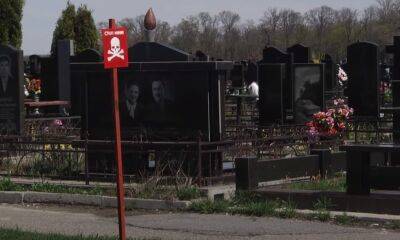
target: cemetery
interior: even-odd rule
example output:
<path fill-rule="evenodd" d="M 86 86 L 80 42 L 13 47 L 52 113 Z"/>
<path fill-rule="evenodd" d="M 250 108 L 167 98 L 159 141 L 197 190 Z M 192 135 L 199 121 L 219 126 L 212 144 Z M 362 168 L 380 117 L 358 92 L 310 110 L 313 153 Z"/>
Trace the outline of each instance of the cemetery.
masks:
<path fill-rule="evenodd" d="M 293 178 L 318 176 L 325 178 L 341 171 L 347 171 L 348 194 L 369 194 L 369 189 L 377 186 L 397 188 L 396 156 L 398 151 L 397 114 L 396 78 L 400 52 L 399 37 L 394 37 L 394 44 L 387 47 L 387 54 L 393 54 L 393 66 L 378 62 L 378 45 L 366 42 L 358 42 L 347 46 L 347 63 L 339 67 L 327 54 L 317 63 L 310 59 L 311 49 L 300 44 L 281 50 L 272 46 L 266 46 L 258 62 L 244 61 L 238 62 L 215 60 L 199 51 L 194 55 L 154 41 L 154 30 L 149 28 L 146 40 L 129 48 L 129 66 L 122 71 L 119 83 L 121 111 L 122 140 L 125 177 L 129 181 L 138 181 L 155 175 L 186 179 L 200 186 L 235 182 L 238 189 L 257 189 L 258 183 Z M 116 168 L 113 153 L 113 125 L 109 73 L 102 68 L 103 55 L 91 48 L 74 55 L 72 40 L 58 41 L 56 54 L 49 56 L 31 55 L 23 59 L 23 53 L 8 46 L 0 46 L 2 61 L 7 61 L 8 71 L 14 82 L 2 103 L 1 167 L 3 171 L 15 176 L 29 176 L 84 180 L 89 184 L 91 179 L 96 180 L 112 181 Z M 393 102 L 384 103 L 379 87 L 383 84 L 391 85 L 393 93 Z M 24 97 L 24 83 L 28 78 L 33 98 Z M 246 87 L 253 82 L 259 83 L 259 94 L 250 93 Z M 384 79 L 381 73 L 384 67 L 389 69 L 393 79 Z M 137 104 L 134 112 L 130 111 L 128 104 Z M 345 79 L 339 79 L 339 70 L 345 74 Z"/>
<path fill-rule="evenodd" d="M 268 43 L 262 51 L 260 59 L 218 59 L 199 50 L 193 53 L 156 41 L 157 23 L 151 8 L 145 16 L 143 24 L 145 39 L 127 47 L 118 38 L 111 40 L 108 52 L 89 48 L 75 53 L 75 42 L 70 39 L 58 40 L 51 55 L 26 54 L 14 46 L 0 43 L 0 179 L 39 179 L 43 182 L 77 181 L 80 187 L 54 190 L 46 185 L 21 186 L 0 184 L 0 191 L 40 191 L 83 194 L 94 195 L 116 196 L 113 187 L 97 189 L 97 184 L 114 184 L 118 178 L 117 121 L 119 126 L 122 152 L 123 181 L 130 186 L 146 186 L 168 192 L 158 193 L 134 190 L 124 195 L 130 197 L 166 199 L 172 195 L 176 201 L 200 198 L 204 189 L 232 187 L 237 193 L 230 197 L 224 189 L 209 197 L 216 202 L 224 199 L 233 204 L 243 193 L 275 203 L 272 215 L 285 217 L 287 208 L 310 209 L 321 199 L 328 199 L 332 203 L 328 210 L 386 214 L 399 214 L 400 194 L 400 36 L 394 36 L 392 45 L 382 46 L 372 42 L 360 41 L 349 44 L 346 50 L 346 58 L 338 62 L 328 53 L 315 57 L 311 48 L 299 42 L 283 50 Z M 111 69 L 105 69 L 104 63 L 114 61 L 127 60 L 127 66 L 118 70 L 117 98 L 114 93 Z M 240 208 L 247 205 L 242 203 L 210 212 L 228 212 L 232 214 L 257 215 Z M 208 213 L 198 201 L 188 208 L 195 212 Z M 110 20 L 109 35 L 114 31 Z"/>

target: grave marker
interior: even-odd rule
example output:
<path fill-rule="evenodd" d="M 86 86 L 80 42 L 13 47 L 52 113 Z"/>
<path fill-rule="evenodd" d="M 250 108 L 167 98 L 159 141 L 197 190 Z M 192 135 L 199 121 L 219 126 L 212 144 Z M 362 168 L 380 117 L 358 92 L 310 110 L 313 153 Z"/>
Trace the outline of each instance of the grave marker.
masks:
<path fill-rule="evenodd" d="M 296 123 L 303 124 L 311 120 L 313 114 L 324 109 L 324 64 L 294 64 L 294 112 Z"/>
<path fill-rule="evenodd" d="M 230 72 L 230 78 L 232 82 L 232 87 L 237 88 L 243 88 L 244 84 L 245 86 L 244 77 L 245 67 L 242 63 L 238 62 L 236 62 L 233 67 L 233 68 Z"/>
<path fill-rule="evenodd" d="M 357 42 L 347 47 L 347 59 L 348 75 L 349 79 L 347 93 L 348 91 L 348 99 L 350 107 L 354 108 L 354 116 L 373 117 L 378 117 L 379 107 L 378 82 L 379 71 L 378 62 L 378 47 L 376 44 L 367 42 Z"/>
<path fill-rule="evenodd" d="M 322 58 L 322 63 L 326 64 L 325 65 L 325 83 L 324 81 L 325 87 L 325 91 L 332 91 L 335 86 L 336 88 L 336 72 L 337 70 L 332 58 L 329 54 L 325 54 L 323 60 Z"/>
<path fill-rule="evenodd" d="M 259 118 L 260 126 L 269 126 L 275 124 L 283 124 L 284 121 L 283 116 L 283 110 L 284 112 L 282 93 L 283 89 L 283 85 L 285 77 L 285 64 L 259 64 L 259 83 L 260 87 L 259 106 Z"/>
<path fill-rule="evenodd" d="M 293 59 L 294 63 L 309 63 L 310 61 L 310 48 L 300 44 L 296 44 L 288 48 L 287 49 L 287 53 L 292 54 L 293 54 Z"/>
<path fill-rule="evenodd" d="M 276 64 L 280 63 L 285 64 L 285 73 L 283 81 L 282 89 L 282 93 L 283 111 L 284 116 L 283 118 L 285 122 L 290 122 L 294 119 L 293 116 L 293 90 L 292 79 L 293 73 L 292 68 L 293 62 L 293 58 L 292 54 L 285 53 L 274 47 L 266 47 L 263 51 L 263 59 L 258 64 Z M 260 81 L 260 75 L 259 79 Z M 260 74 L 260 70 L 259 73 Z"/>
<path fill-rule="evenodd" d="M 23 56 L 23 52 L 7 45 L 0 45 L 0 135 L 19 135 L 23 133 L 24 113 L 24 92 L 23 88 L 24 80 L 23 69 L 24 71 Z"/>

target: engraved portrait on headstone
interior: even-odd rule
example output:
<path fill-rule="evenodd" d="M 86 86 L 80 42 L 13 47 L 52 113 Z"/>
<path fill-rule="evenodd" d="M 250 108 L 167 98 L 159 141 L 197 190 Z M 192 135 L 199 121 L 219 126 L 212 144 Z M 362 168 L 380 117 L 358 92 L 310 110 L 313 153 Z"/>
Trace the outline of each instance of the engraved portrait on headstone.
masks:
<path fill-rule="evenodd" d="M 173 114 L 173 103 L 171 99 L 167 98 L 167 94 L 166 89 L 165 82 L 164 82 L 160 80 L 154 80 L 152 83 L 151 87 L 152 91 L 152 101 L 149 105 L 148 110 L 149 108 L 149 112 L 153 119 L 157 119 L 165 121 L 167 121 L 171 120 L 172 115 L 170 114 Z"/>
<path fill-rule="evenodd" d="M 121 118 L 124 123 L 125 126 L 136 126 L 140 124 L 144 116 L 143 117 L 144 111 L 144 107 L 143 102 L 140 101 L 141 94 L 142 95 L 143 95 L 143 91 L 141 87 L 135 82 L 127 82 L 127 84 L 125 84 L 124 91 L 124 95 L 125 97 L 122 102 Z"/>
<path fill-rule="evenodd" d="M 23 68 L 22 51 L 17 50 L 9 46 L 0 45 L 0 135 L 13 134 L 19 134 L 21 131 L 23 122 L 22 118 L 23 108 Z"/>
<path fill-rule="evenodd" d="M 1 83 L 0 85 L 1 89 L 0 94 L 0 98 L 10 96 L 13 86 L 9 86 L 9 83 L 13 84 L 11 70 L 11 62 L 10 58 L 6 55 L 0 55 L 0 77 Z"/>
<path fill-rule="evenodd" d="M 301 124 L 311 120 L 312 115 L 317 112 L 322 110 L 323 106 L 323 84 L 321 80 L 322 76 L 322 65 L 310 65 L 295 65 L 294 70 L 294 99 L 295 113 L 296 123 Z"/>

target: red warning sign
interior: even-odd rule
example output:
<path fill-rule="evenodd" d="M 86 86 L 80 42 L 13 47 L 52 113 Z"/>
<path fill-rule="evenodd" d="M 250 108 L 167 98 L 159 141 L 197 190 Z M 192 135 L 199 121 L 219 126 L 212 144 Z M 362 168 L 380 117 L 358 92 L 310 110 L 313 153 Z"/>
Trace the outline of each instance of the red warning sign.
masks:
<path fill-rule="evenodd" d="M 128 56 L 127 37 L 127 33 L 126 28 L 120 27 L 113 29 L 102 29 L 103 51 L 104 62 L 104 66 L 106 69 L 113 68 L 117 68 L 128 67 Z"/>

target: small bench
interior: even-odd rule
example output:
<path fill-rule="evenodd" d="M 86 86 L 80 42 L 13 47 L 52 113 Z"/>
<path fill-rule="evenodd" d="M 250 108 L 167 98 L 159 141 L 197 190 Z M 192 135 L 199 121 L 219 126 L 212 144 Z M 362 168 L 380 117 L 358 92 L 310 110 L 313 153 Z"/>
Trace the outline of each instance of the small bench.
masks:
<path fill-rule="evenodd" d="M 371 158 L 370 156 L 372 152 L 395 153 L 400 153 L 400 145 L 390 144 L 384 144 L 380 145 L 368 144 L 364 145 L 360 144 L 351 144 L 349 145 L 345 145 L 340 147 L 341 150 L 346 151 L 347 173 L 346 181 L 347 183 L 347 194 L 364 195 L 370 195 L 370 188 L 389 189 L 395 189 L 400 187 L 400 167 L 378 166 L 370 166 Z"/>

